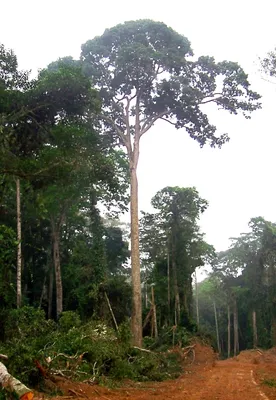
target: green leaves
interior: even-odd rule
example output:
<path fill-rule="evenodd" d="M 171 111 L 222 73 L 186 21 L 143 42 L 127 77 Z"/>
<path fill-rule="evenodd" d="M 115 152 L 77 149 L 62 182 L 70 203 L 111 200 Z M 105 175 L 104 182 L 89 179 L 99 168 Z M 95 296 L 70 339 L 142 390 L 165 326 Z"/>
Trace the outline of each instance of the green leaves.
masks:
<path fill-rule="evenodd" d="M 178 295 L 181 302 L 179 306 L 183 313 L 180 323 L 188 326 L 190 322 L 188 317 L 190 312 L 192 299 L 192 275 L 196 268 L 204 265 L 212 260 L 214 256 L 214 248 L 204 241 L 204 236 L 200 231 L 198 223 L 198 219 L 207 207 L 207 201 L 201 198 L 195 188 L 166 187 L 157 193 L 152 200 L 152 205 L 155 209 L 154 214 L 144 213 L 141 222 L 141 249 L 144 256 L 144 265 L 148 268 L 147 276 L 149 283 L 154 283 L 155 287 L 156 303 L 158 304 L 158 308 L 163 307 L 161 313 L 163 320 L 172 323 L 170 312 L 172 304 L 172 300 L 176 301 Z"/>
<path fill-rule="evenodd" d="M 17 58 L 13 51 L 5 48 L 3 44 L 0 43 L 0 89 L 15 90 L 21 90 L 28 86 L 28 78 L 29 72 L 23 71 L 18 71 L 18 65 Z M 1 113 L 1 107 L 0 110 Z"/>
<path fill-rule="evenodd" d="M 114 93 L 119 92 L 123 94 L 129 95 L 133 89 L 138 89 L 142 86 L 146 90 L 146 85 L 151 85 L 151 80 L 163 71 L 172 71 L 179 68 L 177 61 L 183 60 L 185 56 L 192 54 L 189 41 L 169 28 L 163 23 L 146 20 L 139 20 L 137 21 L 129 21 L 106 30 L 103 35 L 87 42 L 82 47 L 82 53 L 81 58 L 85 63 L 86 71 L 92 75 L 94 84 L 107 87 L 112 88 Z"/>
<path fill-rule="evenodd" d="M 150 129 L 159 118 L 171 123 L 177 128 L 185 128 L 189 135 L 202 146 L 209 144 L 213 147 L 222 145 L 229 140 L 227 134 L 217 135 L 215 126 L 210 123 L 204 109 L 204 105 L 213 102 L 219 109 L 223 109 L 235 114 L 241 112 L 248 119 L 251 112 L 260 108 L 259 95 L 251 90 L 247 76 L 237 63 L 225 61 L 216 63 L 213 57 L 205 56 L 192 61 L 192 51 L 188 39 L 174 31 L 163 23 L 147 20 L 125 22 L 105 31 L 103 35 L 87 42 L 82 47 L 81 59 L 86 74 L 91 77 L 103 100 L 105 115 L 104 124 L 120 136 L 124 134 L 133 134 L 138 131 L 140 136 Z"/>
<path fill-rule="evenodd" d="M 42 113 L 38 112 L 38 116 L 45 114 L 44 118 L 49 117 L 49 122 L 54 123 L 53 118 L 57 118 L 57 116 L 62 119 L 84 115 L 85 112 L 93 110 L 94 113 L 100 110 L 100 102 L 96 91 L 91 88 L 91 84 L 88 78 L 86 78 L 82 72 L 81 67 L 77 64 L 69 64 L 65 61 L 59 61 L 56 68 L 46 69 L 40 72 L 38 79 L 34 84 L 32 91 L 30 93 L 30 100 L 31 104 L 41 104 L 40 108 Z"/>
<path fill-rule="evenodd" d="M 266 57 L 262 60 L 259 61 L 261 61 L 261 65 L 263 72 L 271 77 L 275 77 L 276 75 L 276 52 L 274 48 L 274 51 L 269 52 Z"/>

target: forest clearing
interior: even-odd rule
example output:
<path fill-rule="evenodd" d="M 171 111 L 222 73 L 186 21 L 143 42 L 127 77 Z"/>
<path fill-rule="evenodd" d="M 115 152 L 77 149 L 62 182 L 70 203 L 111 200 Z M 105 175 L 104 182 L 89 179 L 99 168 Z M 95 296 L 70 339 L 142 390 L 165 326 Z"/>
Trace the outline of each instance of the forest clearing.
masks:
<path fill-rule="evenodd" d="M 276 399 L 276 223 L 261 215 L 258 208 L 253 209 L 246 230 L 228 238 L 228 247 L 221 249 L 210 242 L 200 223 L 210 208 L 208 193 L 213 184 L 220 193 L 223 169 L 219 163 L 210 175 L 198 158 L 179 173 L 186 176 L 183 186 L 177 185 L 166 154 L 165 160 L 169 173 L 156 190 L 154 177 L 147 209 L 141 210 L 139 185 L 143 177 L 138 174 L 141 158 L 147 149 L 143 144 L 154 131 L 178 131 L 201 150 L 210 158 L 228 146 L 232 132 L 228 136 L 229 121 L 236 117 L 246 126 L 266 103 L 260 90 L 256 91 L 249 75 L 238 62 L 195 53 L 188 38 L 164 23 L 149 19 L 136 19 L 117 24 L 83 43 L 78 58 L 66 54 L 34 72 L 20 68 L 15 51 L 0 42 L 0 400 L 61 399 L 145 400 L 149 398 L 170 399 Z M 259 58 L 259 73 L 270 79 L 276 79 L 276 49 Z M 252 172 L 252 182 L 244 178 L 241 185 L 252 185 L 252 199 L 258 196 L 260 183 L 247 165 L 239 173 Z M 194 186 L 192 173 L 197 169 L 203 177 L 205 190 L 199 190 Z M 154 158 L 158 151 L 159 137 L 155 136 L 151 160 L 157 179 L 159 170 Z M 223 220 L 229 213 L 235 215 L 235 206 L 230 203 L 217 218 Z M 238 189 L 230 189 L 224 197 L 234 194 L 235 205 L 242 200 Z M 267 162 L 250 163 L 261 168 Z M 223 116 L 219 122 L 213 119 L 219 114 Z M 179 159 L 186 157 L 184 149 Z M 124 218 L 129 211 L 128 223 Z"/>
<path fill-rule="evenodd" d="M 218 361 L 216 356 L 210 347 L 197 344 L 195 351 L 195 358 L 192 364 L 188 362 L 184 363 L 185 367 L 185 371 L 178 379 L 162 382 L 139 383 L 129 382 L 125 382 L 121 384 L 119 388 L 114 389 L 106 388 L 96 385 L 91 385 L 69 381 L 62 378 L 56 379 L 56 384 L 63 393 L 62 396 L 51 397 L 53 400 L 72 399 L 92 399 L 99 400 L 103 399 L 126 400 L 130 398 L 136 400 L 145 400 L 153 398 L 161 400 L 170 399 L 179 400 L 184 398 L 194 400 L 233 399 L 242 400 L 255 400 L 262 399 L 271 400 L 276 399 L 276 347 L 268 351 L 255 350 L 243 351 L 238 357 L 222 361 Z M 39 393 L 35 393 L 35 400 L 46 398 L 48 397 Z"/>

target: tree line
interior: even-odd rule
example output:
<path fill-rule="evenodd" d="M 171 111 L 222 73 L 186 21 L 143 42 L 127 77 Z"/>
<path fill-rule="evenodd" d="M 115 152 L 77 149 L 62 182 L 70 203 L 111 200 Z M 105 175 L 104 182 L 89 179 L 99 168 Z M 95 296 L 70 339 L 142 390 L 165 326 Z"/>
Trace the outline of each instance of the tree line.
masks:
<path fill-rule="evenodd" d="M 218 253 L 212 262 L 213 269 L 209 277 L 199 284 L 197 292 L 199 320 L 199 326 L 216 335 L 218 350 L 226 356 L 237 355 L 240 349 L 263 347 L 267 348 L 276 345 L 275 292 L 276 285 L 275 276 L 276 224 L 259 217 L 251 219 L 249 223 L 250 232 L 241 234 L 238 238 L 232 238 L 230 249 Z"/>

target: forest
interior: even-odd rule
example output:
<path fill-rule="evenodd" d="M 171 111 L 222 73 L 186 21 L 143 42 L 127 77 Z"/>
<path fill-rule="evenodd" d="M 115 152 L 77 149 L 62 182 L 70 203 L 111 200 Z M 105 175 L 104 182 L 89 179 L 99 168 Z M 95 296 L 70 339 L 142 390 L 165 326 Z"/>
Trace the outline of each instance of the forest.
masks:
<path fill-rule="evenodd" d="M 139 164 L 140 140 L 159 121 L 181 130 L 201 147 L 210 146 L 219 149 L 230 140 L 226 133 L 220 134 L 208 118 L 209 105 L 234 115 L 241 114 L 247 119 L 261 108 L 261 95 L 252 90 L 246 72 L 234 61 L 217 61 L 211 56 L 194 57 L 189 40 L 163 23 L 149 20 L 137 20 L 119 24 L 82 45 L 80 58 L 64 57 L 54 61 L 34 76 L 28 71 L 20 70 L 15 52 L 0 43 L 0 353 L 10 373 L 27 385 L 45 390 L 41 382 L 49 372 L 76 379 L 83 379 L 106 383 L 105 379 L 161 380 L 179 374 L 179 361 L 176 354 L 164 355 L 163 351 L 173 346 L 188 347 L 191 337 L 200 337 L 209 342 L 221 358 L 236 356 L 241 350 L 260 347 L 266 349 L 276 345 L 276 224 L 257 215 L 249 221 L 248 231 L 231 240 L 231 246 L 224 251 L 217 251 L 212 244 L 207 242 L 200 226 L 200 218 L 208 207 L 208 199 L 203 199 L 196 188 L 168 186 L 160 189 L 151 200 L 152 213 L 139 209 L 137 168 Z M 271 52 L 260 63 L 263 72 L 271 79 L 276 76 L 276 53 Z M 197 272 L 206 269 L 204 281 L 198 282 Z M 121 216 L 130 211 L 130 223 L 124 223 Z M 159 349 L 160 354 L 157 358 L 153 349 Z"/>

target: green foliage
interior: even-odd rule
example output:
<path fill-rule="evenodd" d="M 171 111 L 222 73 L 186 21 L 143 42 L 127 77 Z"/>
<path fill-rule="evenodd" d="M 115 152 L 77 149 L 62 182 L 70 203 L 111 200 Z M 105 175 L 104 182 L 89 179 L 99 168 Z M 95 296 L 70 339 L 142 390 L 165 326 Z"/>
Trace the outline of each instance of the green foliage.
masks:
<path fill-rule="evenodd" d="M 44 311 L 30 307 L 23 307 L 20 309 L 16 309 L 9 312 L 4 325 L 5 333 L 5 341 L 1 346 L 4 352 L 8 355 L 9 359 L 7 363 L 7 366 L 10 373 L 27 384 L 33 385 L 38 383 L 41 379 L 35 366 L 34 361 L 40 358 L 41 349 L 51 340 L 56 330 L 56 324 L 51 320 L 46 320 Z"/>
<path fill-rule="evenodd" d="M 274 378 L 270 378 L 272 379 L 266 379 L 262 380 L 262 384 L 266 385 L 270 387 L 276 387 L 276 379 Z"/>
<path fill-rule="evenodd" d="M 145 345 L 151 349 L 154 349 L 158 351 L 165 351 L 169 349 L 174 346 L 184 347 L 188 345 L 190 341 L 194 334 L 195 333 L 190 331 L 186 328 L 181 326 L 176 326 L 171 328 L 165 327 L 160 330 L 159 335 L 157 340 L 152 339 L 154 338 L 146 337 L 144 339 Z"/>
<path fill-rule="evenodd" d="M 259 100 L 260 96 L 251 90 L 247 75 L 237 63 L 226 61 L 216 63 L 213 57 L 200 57 L 196 60 L 191 59 L 193 53 L 188 39 L 161 22 L 144 19 L 145 20 L 129 21 L 106 30 L 103 35 L 88 41 L 82 45 L 81 59 L 86 74 L 93 79 L 94 86 L 99 88 L 104 107 L 102 122 L 107 126 L 107 132 L 119 135 L 121 144 L 125 144 L 130 155 L 130 144 L 126 142 L 125 131 L 133 135 L 137 130 L 137 125 L 124 116 L 126 101 L 128 101 L 129 116 L 134 116 L 143 122 L 140 127 L 140 136 L 148 131 L 158 119 L 167 120 L 177 128 L 185 128 L 188 134 L 202 146 L 206 144 L 219 147 L 229 140 L 226 134 L 216 136 L 216 127 L 210 123 L 204 111 L 204 104 L 212 102 L 219 108 L 234 114 L 240 112 L 248 118 L 252 111 L 260 108 Z"/>
<path fill-rule="evenodd" d="M 73 328 L 77 328 L 80 327 L 81 323 L 81 320 L 79 315 L 78 314 L 78 313 L 71 311 L 64 311 L 61 315 L 59 319 L 58 324 L 59 329 L 63 332 L 66 332 Z"/>
<path fill-rule="evenodd" d="M 105 240 L 107 263 L 107 268 L 110 273 L 123 273 L 125 269 L 125 265 L 130 253 L 128 249 L 128 243 L 124 240 L 122 231 L 119 227 L 115 227 L 109 226 L 111 227 L 105 227 Z"/>
<path fill-rule="evenodd" d="M 14 392 L 10 392 L 5 389 L 1 387 L 0 390 L 0 400 L 19 400 L 19 396 Z"/>
<path fill-rule="evenodd" d="M 45 320 L 45 312 L 42 310 L 27 306 L 25 306 L 19 309 L 14 309 L 10 311 L 7 319 L 5 325 L 5 334 L 8 340 L 17 340 L 21 338 L 29 338 L 33 336 L 34 338 L 43 340 L 43 336 L 47 335 L 49 333 L 53 331 L 54 322 L 50 320 Z"/>
<path fill-rule="evenodd" d="M 276 75 L 276 55 L 275 48 L 273 51 L 269 52 L 265 58 L 261 60 L 261 67 L 264 73 L 269 76 L 271 77 L 275 77 Z"/>
<path fill-rule="evenodd" d="M 0 225 L 0 305 L 0 310 L 4 307 L 11 307 L 14 302 L 14 279 L 16 260 L 16 248 L 17 246 L 16 235 L 13 229 L 5 225 Z"/>
<path fill-rule="evenodd" d="M 73 379 L 91 379 L 100 381 L 106 377 L 110 379 L 160 380 L 175 376 L 181 370 L 179 360 L 176 356 L 167 358 L 164 354 L 145 352 L 131 347 L 130 340 L 131 338 L 129 324 L 125 323 L 121 325 L 117 336 L 113 330 L 101 322 L 93 321 L 80 324 L 79 316 L 75 313 L 65 311 L 61 316 L 57 327 L 52 321 L 45 320 L 43 312 L 30 307 L 25 307 L 19 310 L 13 310 L 8 319 L 6 331 L 8 336 L 6 342 L 1 345 L 1 350 L 9 356 L 8 367 L 9 371 L 24 382 L 33 386 L 41 385 L 41 377 L 34 364 L 35 360 L 52 373 L 62 370 L 64 374 Z"/>
<path fill-rule="evenodd" d="M 181 303 L 178 324 L 191 329 L 192 305 L 192 281 L 191 277 L 197 267 L 203 266 L 213 258 L 215 249 L 204 241 L 204 235 L 200 232 L 198 221 L 200 216 L 207 208 L 207 201 L 201 198 L 195 188 L 166 187 L 158 192 L 152 199 L 152 204 L 155 209 L 155 214 L 144 213 L 140 222 L 141 246 L 144 256 L 144 263 L 147 270 L 147 282 L 154 285 L 157 308 L 157 313 L 162 315 L 162 324 L 175 324 L 173 307 L 178 291 Z M 168 288 L 170 292 L 170 304 L 168 304 Z"/>
<path fill-rule="evenodd" d="M 231 339 L 233 332 L 233 319 L 232 314 L 237 306 L 238 311 L 239 335 L 240 349 L 247 349 L 257 345 L 267 349 L 276 343 L 275 327 L 276 323 L 275 300 L 275 287 L 276 277 L 275 272 L 276 250 L 276 227 L 275 223 L 270 222 L 261 217 L 250 219 L 249 226 L 249 231 L 236 238 L 232 238 L 230 248 L 225 251 L 218 253 L 213 263 L 213 271 L 211 275 L 198 285 L 198 291 L 201 328 L 214 335 L 214 322 L 213 301 L 216 303 L 219 325 L 219 332 L 224 354 L 227 354 L 228 328 L 228 306 L 230 311 Z M 257 342 L 254 333 L 253 314 L 256 318 Z"/>

